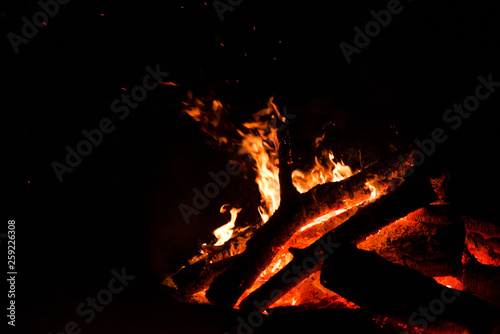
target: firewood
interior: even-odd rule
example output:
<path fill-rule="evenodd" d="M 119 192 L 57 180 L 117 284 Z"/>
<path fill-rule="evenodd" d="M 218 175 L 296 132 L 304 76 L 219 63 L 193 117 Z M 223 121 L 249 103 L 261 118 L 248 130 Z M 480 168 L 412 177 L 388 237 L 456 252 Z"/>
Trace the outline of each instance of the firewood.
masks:
<path fill-rule="evenodd" d="M 480 263 L 472 256 L 467 256 L 468 260 L 465 264 L 462 272 L 459 277 L 466 288 L 469 292 L 485 300 L 498 307 L 500 307 L 500 267 L 496 267 L 489 265 L 484 265 Z"/>
<path fill-rule="evenodd" d="M 422 171 L 420 171 L 407 180 L 400 188 L 382 197 L 362 210 L 335 230 L 335 234 L 339 240 L 356 244 L 364 240 L 368 236 L 376 232 L 383 227 L 417 209 L 427 205 L 437 199 L 436 195 L 428 180 Z"/>
<path fill-rule="evenodd" d="M 444 287 L 431 278 L 423 276 L 417 271 L 389 262 L 373 252 L 360 250 L 349 244 L 342 244 L 337 249 L 325 262 L 322 269 L 321 281 L 324 286 L 353 302 L 364 310 L 392 317 L 396 316 L 423 322 L 421 307 L 426 308 L 431 317 L 450 321 L 465 327 L 472 333 L 491 333 L 493 324 L 500 314 L 500 310 L 479 299 L 467 293 Z"/>
<path fill-rule="evenodd" d="M 233 306 L 241 294 L 254 283 L 260 272 L 270 264 L 280 247 L 294 235 L 300 228 L 316 218 L 334 210 L 338 210 L 346 207 L 346 202 L 355 198 L 361 201 L 369 201 L 371 192 L 364 186 L 368 182 L 377 178 L 382 189 L 388 189 L 392 190 L 400 185 L 411 166 L 414 156 L 414 151 L 410 148 L 392 155 L 376 163 L 359 173 L 339 182 L 320 185 L 303 194 L 283 194 L 281 205 L 267 223 L 257 231 L 247 244 L 247 248 L 235 262 L 222 274 L 214 280 L 207 293 L 207 298 L 213 303 L 229 306 Z"/>
<path fill-rule="evenodd" d="M 162 284 L 165 287 L 179 300 L 183 302 L 192 302 L 191 296 L 204 290 L 208 289 L 214 278 L 226 270 L 230 263 L 234 262 L 236 257 L 245 250 L 246 243 L 253 233 L 257 230 L 257 226 L 250 226 L 241 233 L 231 239 L 222 246 L 214 246 L 202 244 L 201 249 L 202 253 L 190 258 L 187 263 L 163 279 Z"/>
<path fill-rule="evenodd" d="M 468 249 L 481 264 L 489 265 L 500 266 L 500 238 L 491 238 L 487 239 L 483 238 L 481 234 L 472 232 L 468 232 L 466 236 L 465 244 Z"/>
<path fill-rule="evenodd" d="M 421 180 L 416 175 L 395 190 L 363 208 L 359 209 L 356 214 L 341 225 L 330 234 L 326 235 L 305 249 L 292 250 L 294 257 L 290 263 L 249 296 L 241 303 L 241 307 L 251 307 L 257 303 L 263 308 L 272 305 L 280 296 L 273 296 L 273 291 L 280 291 L 282 295 L 298 284 L 321 266 L 321 261 L 317 261 L 315 266 L 308 266 L 303 262 L 309 259 L 314 259 L 317 248 L 327 244 L 329 239 L 333 237 L 340 242 L 354 242 L 367 233 L 372 233 L 378 229 L 406 215 L 422 205 L 427 204 L 435 200 L 436 196 L 427 179 Z"/>
<path fill-rule="evenodd" d="M 469 216 L 464 216 L 463 218 L 467 232 L 472 232 L 481 234 L 483 238 L 487 239 L 490 238 L 500 238 L 500 226 L 492 223 L 479 220 Z"/>
<path fill-rule="evenodd" d="M 212 282 L 214 278 L 224 272 L 229 265 L 237 259 L 238 255 L 216 262 L 212 263 L 202 260 L 201 260 L 188 266 L 181 267 L 178 271 L 164 278 L 161 285 L 170 292 L 173 297 L 182 302 L 208 303 L 205 297 L 199 293 L 206 290 Z"/>
<path fill-rule="evenodd" d="M 465 230 L 461 220 L 452 220 L 449 206 L 431 205 L 417 210 L 381 229 L 361 242 L 357 244 L 358 248 L 375 252 L 387 260 L 417 270 L 428 277 L 457 275 L 461 267 L 461 261 L 465 234 Z"/>

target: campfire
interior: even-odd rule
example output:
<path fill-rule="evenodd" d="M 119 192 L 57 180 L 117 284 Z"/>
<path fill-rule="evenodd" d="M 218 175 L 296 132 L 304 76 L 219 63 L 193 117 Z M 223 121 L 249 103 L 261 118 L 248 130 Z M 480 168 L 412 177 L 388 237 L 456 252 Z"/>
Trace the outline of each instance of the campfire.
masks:
<path fill-rule="evenodd" d="M 179 301 L 227 306 L 246 312 L 265 314 L 321 309 L 338 309 L 359 310 L 377 326 L 391 330 L 395 333 L 488 333 L 498 330 L 500 299 L 500 226 L 464 214 L 447 199 L 447 186 L 451 175 L 426 163 L 423 153 L 411 145 L 367 164 L 360 160 L 359 168 L 352 168 L 343 162 L 341 155 L 322 145 L 326 134 L 319 135 L 311 145 L 318 154 L 307 169 L 296 168 L 292 153 L 293 141 L 288 132 L 288 121 L 271 98 L 266 107 L 253 113 L 253 119 L 237 124 L 229 120 L 229 108 L 216 100 L 194 98 L 191 92 L 183 110 L 199 124 L 210 144 L 226 151 L 230 159 L 241 167 L 245 178 L 254 180 L 261 199 L 246 204 L 224 203 L 219 211 L 230 215 L 230 220 L 216 229 L 197 250 L 197 254 L 164 279 L 163 284 Z"/>

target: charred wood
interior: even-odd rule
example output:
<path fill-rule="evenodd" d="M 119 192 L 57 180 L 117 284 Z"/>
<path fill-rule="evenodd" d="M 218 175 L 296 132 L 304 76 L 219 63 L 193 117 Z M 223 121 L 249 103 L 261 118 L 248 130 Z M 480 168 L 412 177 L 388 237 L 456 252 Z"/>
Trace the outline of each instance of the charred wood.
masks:
<path fill-rule="evenodd" d="M 463 285 L 465 286 L 466 290 L 482 299 L 483 299 L 500 308 L 500 267 L 496 267 L 489 265 L 484 265 L 478 262 L 473 256 L 469 256 L 467 262 L 464 266 L 463 271 L 460 276 Z"/>
<path fill-rule="evenodd" d="M 257 231 L 247 244 L 247 248 L 239 259 L 232 264 L 228 270 L 214 280 L 207 293 L 207 298 L 214 303 L 233 307 L 240 295 L 254 283 L 260 272 L 270 264 L 280 247 L 288 241 L 300 228 L 316 218 L 334 210 L 345 208 L 346 202 L 354 198 L 368 201 L 370 197 L 370 192 L 364 185 L 377 177 L 383 189 L 393 190 L 403 183 L 403 178 L 411 167 L 414 156 L 414 152 L 411 148 L 402 152 L 398 152 L 384 159 L 361 172 L 343 181 L 316 186 L 308 192 L 297 196 L 285 195 L 279 208 L 265 225 Z"/>
<path fill-rule="evenodd" d="M 253 308 L 257 303 L 263 309 L 273 304 L 282 295 L 289 291 L 321 266 L 324 257 L 328 257 L 333 250 L 334 245 L 339 245 L 339 242 L 353 242 L 378 229 L 406 215 L 421 205 L 430 203 L 436 196 L 430 184 L 420 181 L 416 176 L 406 182 L 397 189 L 363 208 L 359 209 L 358 213 L 346 221 L 331 233 L 326 235 L 305 249 L 296 249 L 292 251 L 294 258 L 288 265 L 245 299 L 240 306 Z M 332 237 L 338 242 L 331 244 Z M 278 290 L 280 294 L 273 293 Z M 318 255 L 318 250 L 323 253 Z"/>
<path fill-rule="evenodd" d="M 377 232 L 378 230 L 413 211 L 427 205 L 437 199 L 437 197 L 427 178 L 415 173 L 412 177 L 402 184 L 400 188 L 382 197 L 375 202 L 360 210 L 351 218 L 335 230 L 336 239 L 346 242 L 351 242 L 355 244 L 366 239 L 366 237 Z"/>
<path fill-rule="evenodd" d="M 461 262 L 465 230 L 460 220 L 453 220 L 448 206 L 432 205 L 417 210 L 381 229 L 377 232 L 356 245 L 361 249 L 375 252 L 387 260 L 417 270 L 428 277 L 443 276 L 457 275 L 461 269 Z"/>
<path fill-rule="evenodd" d="M 465 327 L 472 333 L 491 333 L 495 322 L 500 314 L 498 309 L 472 295 L 442 286 L 430 278 L 423 276 L 417 271 L 389 262 L 373 252 L 362 251 L 349 244 L 342 244 L 325 262 L 322 271 L 321 279 L 324 286 L 355 303 L 366 310 L 384 315 L 407 318 L 414 324 L 418 321 L 424 324 L 439 319 L 450 321 Z M 423 312 L 427 312 L 428 318 L 424 321 Z"/>

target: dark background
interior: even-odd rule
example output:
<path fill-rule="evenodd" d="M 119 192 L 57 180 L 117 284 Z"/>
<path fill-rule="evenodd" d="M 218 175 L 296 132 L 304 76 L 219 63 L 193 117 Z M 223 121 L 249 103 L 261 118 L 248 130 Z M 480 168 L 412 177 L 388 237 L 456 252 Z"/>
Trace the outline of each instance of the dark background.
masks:
<path fill-rule="evenodd" d="M 218 332 L 228 316 L 226 311 L 177 303 L 159 288 L 161 278 L 193 254 L 198 244 L 210 238 L 209 232 L 226 221 L 226 217 L 218 213 L 219 206 L 233 200 L 234 183 L 187 226 L 176 206 L 192 199 L 191 188 L 203 186 L 209 179 L 208 172 L 222 170 L 228 158 L 223 152 L 209 148 L 199 126 L 180 111 L 188 89 L 194 90 L 196 96 L 211 94 L 227 104 L 256 110 L 272 95 L 280 108 L 286 105 L 297 116 L 290 126 L 298 147 L 307 147 L 311 139 L 322 134 L 321 126 L 331 119 L 339 123 L 339 130 L 332 135 L 350 163 L 349 146 L 366 148 L 368 156 L 381 156 L 391 144 L 401 147 L 417 138 L 427 138 L 434 127 L 444 127 L 450 139 L 436 151 L 432 162 L 453 172 L 452 198 L 467 211 L 498 222 L 494 213 L 498 199 L 498 91 L 486 101 L 454 132 L 441 120 L 445 110 L 474 92 L 479 74 L 500 81 L 498 9 L 488 2 L 464 1 L 452 2 L 402 1 L 403 10 L 348 65 L 338 45 L 343 41 L 353 44 L 354 26 L 362 27 L 372 19 L 369 11 L 385 9 L 388 1 L 244 1 L 220 21 L 211 2 L 193 1 L 74 1 L 60 6 L 59 13 L 15 55 L 6 36 L 2 38 L 3 74 L 2 123 L 6 125 L 3 148 L 6 206 L 3 219 L 17 220 L 18 324 L 26 326 L 25 333 L 58 333 L 70 319 L 80 324 L 84 333 L 163 333 Z M 97 128 L 99 121 L 108 116 L 116 127 L 71 174 L 65 173 L 63 183 L 58 182 L 50 163 L 65 160 L 65 145 L 75 146 L 83 137 L 81 130 Z M 157 63 L 179 87 L 159 86 L 123 121 L 109 109 L 112 101 L 142 82 L 147 64 L 154 68 Z M 107 286 L 112 270 L 124 267 L 137 278 L 88 325 L 74 311 L 78 304 Z M 21 32 L 23 16 L 30 17 L 41 8 L 33 1 L 9 1 L 1 7 L 2 34 Z"/>

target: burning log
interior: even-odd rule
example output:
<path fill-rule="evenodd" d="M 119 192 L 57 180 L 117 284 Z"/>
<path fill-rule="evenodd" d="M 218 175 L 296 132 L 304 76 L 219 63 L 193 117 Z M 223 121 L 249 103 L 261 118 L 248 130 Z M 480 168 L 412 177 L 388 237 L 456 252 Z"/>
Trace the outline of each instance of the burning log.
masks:
<path fill-rule="evenodd" d="M 467 261 L 460 276 L 462 282 L 468 291 L 482 299 L 487 301 L 494 305 L 500 307 L 500 268 L 489 265 L 484 265 L 480 263 L 469 253 L 465 249 Z"/>
<path fill-rule="evenodd" d="M 291 170 L 288 133 L 277 128 L 276 120 L 284 120 L 271 98 L 267 107 L 253 114 L 254 121 L 244 123 L 240 129 L 231 128 L 239 137 L 234 141 L 220 135 L 220 124 L 224 125 L 221 102 L 215 101 L 210 106 L 214 117 L 203 118 L 200 107 L 209 107 L 198 100 L 188 112 L 194 119 L 203 123 L 205 131 L 221 144 L 230 142 L 231 154 L 246 155 L 250 164 L 245 164 L 247 170 L 253 169 L 261 197 L 257 220 L 243 218 L 240 224 L 234 225 L 240 208 L 232 207 L 230 221 L 213 232 L 217 241 L 201 245 L 201 254 L 192 258 L 187 265 L 165 279 L 163 284 L 173 289 L 176 297 L 183 301 L 240 307 L 246 311 L 272 309 L 278 306 L 307 308 L 336 307 L 359 309 L 370 318 L 375 316 L 384 323 L 392 321 L 410 323 L 415 329 L 399 324 L 404 330 L 420 332 L 415 326 L 423 306 L 428 305 L 434 315 L 426 316 L 420 324 L 424 326 L 439 313 L 439 330 L 446 328 L 451 320 L 454 329 L 466 327 L 475 333 L 482 333 L 491 328 L 493 315 L 497 310 L 475 297 L 454 290 L 444 289 L 442 285 L 465 289 L 494 304 L 499 301 L 499 268 L 485 267 L 471 260 L 463 269 L 460 258 L 465 238 L 467 247 L 483 263 L 496 264 L 499 247 L 498 242 L 500 234 L 498 227 L 469 219 L 462 220 L 445 195 L 451 175 L 437 168 L 429 179 L 433 167 L 409 172 L 416 161 L 414 151 L 410 148 L 371 165 L 356 174 L 341 161 L 335 163 L 332 151 L 323 150 L 315 159 L 316 165 L 309 171 Z M 356 249 L 355 245 L 378 254 Z M 423 275 L 434 276 L 436 281 Z"/>
<path fill-rule="evenodd" d="M 178 271 L 167 277 L 163 280 L 162 285 L 167 288 L 172 295 L 178 300 L 182 302 L 204 303 L 208 303 L 203 293 L 199 293 L 206 290 L 212 282 L 214 278 L 225 270 L 229 264 L 233 262 L 238 256 L 234 256 L 214 263 L 210 263 L 203 260 L 194 263 L 188 266 L 181 267 Z"/>
<path fill-rule="evenodd" d="M 262 270 L 268 266 L 282 246 L 302 227 L 312 222 L 319 217 L 326 216 L 325 220 L 332 218 L 327 214 L 341 210 L 350 209 L 370 200 L 371 192 L 366 189 L 366 183 L 377 179 L 381 189 L 385 190 L 399 186 L 408 170 L 413 159 L 414 154 L 412 148 L 402 152 L 397 152 L 387 158 L 376 163 L 359 173 L 349 178 L 339 182 L 320 185 L 303 194 L 285 194 L 279 208 L 265 225 L 257 231 L 247 244 L 247 248 L 235 262 L 222 274 L 214 280 L 207 293 L 207 297 L 212 303 L 233 306 L 244 291 L 252 286 Z"/>
<path fill-rule="evenodd" d="M 366 234 L 371 233 L 405 215 L 419 207 L 435 200 L 436 196 L 429 182 L 422 182 L 415 176 L 406 182 L 394 191 L 384 196 L 377 201 L 362 208 L 352 217 L 345 222 L 341 226 L 334 230 L 333 237 L 339 242 L 354 242 Z M 277 274 L 272 277 L 262 286 L 241 302 L 240 307 L 254 307 L 257 303 L 262 310 L 271 305 L 283 295 L 321 267 L 323 257 L 333 250 L 327 247 L 332 234 L 328 234 L 320 239 L 310 246 L 304 249 L 296 249 L 292 250 L 294 257 L 292 261 Z M 317 255 L 318 249 L 323 249 L 323 254 L 319 259 Z M 312 259 L 318 259 L 313 265 L 305 265 Z M 280 295 L 275 295 L 272 291 L 280 291 Z"/>
<path fill-rule="evenodd" d="M 494 224 L 474 219 L 470 217 L 464 216 L 463 219 L 464 220 L 467 233 L 465 243 L 470 253 L 482 264 L 489 265 L 500 266 L 500 227 Z"/>
<path fill-rule="evenodd" d="M 473 333 L 491 333 L 495 322 L 498 321 L 499 310 L 474 296 L 456 290 L 443 287 L 432 279 L 422 275 L 417 271 L 392 263 L 374 253 L 356 249 L 353 245 L 343 244 L 325 261 L 322 271 L 321 279 L 324 286 L 338 293 L 368 311 L 393 317 L 409 319 L 410 324 L 426 326 L 437 318 L 454 322 L 469 329 Z"/>
<path fill-rule="evenodd" d="M 217 246 L 201 245 L 202 253 L 190 259 L 188 264 L 183 266 L 163 280 L 162 285 L 168 288 L 178 300 L 185 302 L 199 302 L 208 303 L 205 297 L 200 299 L 198 295 L 194 301 L 191 297 L 202 291 L 207 290 L 214 278 L 226 270 L 229 265 L 235 261 L 239 254 L 243 252 L 246 243 L 253 233 L 257 230 L 257 226 L 250 226 L 222 246 Z"/>
<path fill-rule="evenodd" d="M 437 205 L 432 205 L 417 210 L 383 228 L 376 234 L 370 236 L 356 246 L 361 249 L 375 252 L 387 260 L 416 270 L 429 277 L 457 275 L 461 266 L 461 260 L 465 234 L 465 230 L 461 220 L 453 219 L 454 214 L 450 210 L 449 206 Z"/>
<path fill-rule="evenodd" d="M 470 232 L 466 234 L 466 240 L 465 242 L 468 249 L 480 263 L 489 265 L 500 266 L 500 238 L 492 238 L 486 239 L 479 233 Z"/>
<path fill-rule="evenodd" d="M 427 178 L 422 175 L 422 170 L 417 173 L 415 173 L 398 189 L 379 199 L 373 204 L 368 206 L 335 230 L 335 234 L 338 240 L 345 242 L 350 242 L 356 244 L 364 240 L 370 235 L 374 233 L 378 230 L 413 211 L 424 206 L 437 199 L 436 195 Z"/>
<path fill-rule="evenodd" d="M 500 238 L 500 227 L 492 223 L 487 222 L 475 219 L 471 217 L 465 216 L 463 218 L 467 232 L 471 232 L 480 234 L 484 239 L 495 238 Z"/>

